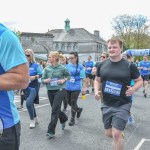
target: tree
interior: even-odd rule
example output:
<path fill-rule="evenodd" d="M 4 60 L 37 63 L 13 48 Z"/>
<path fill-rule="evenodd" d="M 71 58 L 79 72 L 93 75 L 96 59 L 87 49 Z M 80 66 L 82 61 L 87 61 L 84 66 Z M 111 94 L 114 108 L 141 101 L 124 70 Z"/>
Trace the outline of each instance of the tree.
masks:
<path fill-rule="evenodd" d="M 149 26 L 148 21 L 149 21 L 146 16 L 140 15 L 136 15 L 132 16 L 125 14 L 126 15 L 121 15 L 114 18 L 113 17 L 112 27 L 115 32 L 115 34 L 114 35 L 122 39 L 124 43 L 124 50 L 127 49 L 135 49 L 148 48 L 149 46 L 149 34 L 150 24 Z"/>
<path fill-rule="evenodd" d="M 19 30 L 13 29 L 12 31 L 16 34 L 20 41 L 21 41 L 21 32 Z"/>

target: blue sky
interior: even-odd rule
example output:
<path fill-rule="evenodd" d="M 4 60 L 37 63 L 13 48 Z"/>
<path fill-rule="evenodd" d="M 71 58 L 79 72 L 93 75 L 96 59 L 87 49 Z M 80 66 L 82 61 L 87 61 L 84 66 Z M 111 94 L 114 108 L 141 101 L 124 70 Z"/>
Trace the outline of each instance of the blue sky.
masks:
<path fill-rule="evenodd" d="M 100 30 L 100 35 L 106 40 L 113 34 L 111 22 L 113 18 L 119 15 L 127 14 L 132 15 L 141 14 L 148 17 L 150 20 L 150 9 L 148 4 L 149 0 L 90 0 L 11 0 L 6 0 L 1 2 L 0 17 L 0 22 L 13 29 L 19 30 L 22 32 L 46 32 L 52 29 L 60 29 L 64 28 L 64 21 L 67 17 L 71 21 L 70 24 L 71 28 L 84 28 L 92 33 L 96 30 Z"/>

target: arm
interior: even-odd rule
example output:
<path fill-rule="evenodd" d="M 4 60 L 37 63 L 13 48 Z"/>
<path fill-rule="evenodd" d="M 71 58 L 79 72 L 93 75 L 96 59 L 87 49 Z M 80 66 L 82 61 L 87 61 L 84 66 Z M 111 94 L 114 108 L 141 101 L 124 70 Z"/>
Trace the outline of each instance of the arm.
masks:
<path fill-rule="evenodd" d="M 143 84 L 143 79 L 142 81 L 141 75 L 140 77 L 134 80 L 135 84 L 133 87 L 134 91 L 136 91 L 140 88 L 141 88 Z"/>
<path fill-rule="evenodd" d="M 45 84 L 49 83 L 51 79 L 49 78 L 47 78 L 47 70 L 45 68 L 41 79 L 41 80 L 43 84 Z"/>
<path fill-rule="evenodd" d="M 100 96 L 98 92 L 99 92 L 101 83 L 101 78 L 96 76 L 94 81 L 94 85 L 95 95 L 95 99 L 98 100 L 100 99 Z"/>
<path fill-rule="evenodd" d="M 135 83 L 133 87 L 127 86 L 128 90 L 126 92 L 126 96 L 130 96 L 141 87 L 142 87 L 143 83 L 143 81 L 141 77 L 142 76 L 139 77 L 133 81 L 135 82 Z"/>
<path fill-rule="evenodd" d="M 64 77 L 65 81 L 69 80 L 71 76 L 69 71 L 65 68 L 64 75 Z"/>
<path fill-rule="evenodd" d="M 141 62 L 139 62 L 137 68 L 140 70 L 144 68 L 141 66 Z"/>
<path fill-rule="evenodd" d="M 66 82 L 66 81 L 70 79 L 71 76 L 67 69 L 65 67 L 64 72 L 64 78 L 59 80 L 58 79 L 58 83 L 62 84 Z"/>
<path fill-rule="evenodd" d="M 24 89 L 28 86 L 29 80 L 29 72 L 27 64 L 25 63 L 26 64 L 19 65 L 9 70 L 5 73 L 1 75 L 0 76 L 0 90 L 9 90 L 20 89 Z"/>
<path fill-rule="evenodd" d="M 131 74 L 131 78 L 132 80 L 133 78 L 135 83 L 133 87 L 129 86 L 126 87 L 128 88 L 126 92 L 126 96 L 130 96 L 136 91 L 143 85 L 143 81 L 136 66 L 135 66 L 131 64 L 130 68 Z"/>
<path fill-rule="evenodd" d="M 3 67 L 4 72 L 1 73 L 0 78 L 0 90 L 7 90 L 22 89 L 26 88 L 29 82 L 29 72 L 26 58 L 23 50 L 19 40 L 17 36 L 12 32 L 9 30 L 8 30 L 2 34 L 1 37 L 4 40 L 1 40 L 1 47 L 0 62 L 2 69 Z"/>
<path fill-rule="evenodd" d="M 92 70 L 92 75 L 96 75 L 97 68 L 95 67 L 93 67 Z"/>
<path fill-rule="evenodd" d="M 37 67 L 37 74 L 34 76 L 30 76 L 30 80 L 33 81 L 34 80 L 42 77 L 42 70 L 39 64 Z"/>

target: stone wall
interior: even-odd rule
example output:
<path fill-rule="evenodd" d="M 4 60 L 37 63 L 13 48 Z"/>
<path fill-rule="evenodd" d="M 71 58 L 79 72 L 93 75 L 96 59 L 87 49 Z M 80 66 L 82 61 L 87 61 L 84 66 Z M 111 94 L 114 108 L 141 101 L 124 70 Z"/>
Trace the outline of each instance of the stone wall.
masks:
<path fill-rule="evenodd" d="M 45 33 L 34 33 L 22 32 L 21 35 L 21 42 L 24 50 L 30 48 L 31 50 L 32 48 L 34 52 L 37 53 L 47 53 L 51 50 L 52 50 L 53 41 L 53 37 L 55 37 L 51 34 Z"/>

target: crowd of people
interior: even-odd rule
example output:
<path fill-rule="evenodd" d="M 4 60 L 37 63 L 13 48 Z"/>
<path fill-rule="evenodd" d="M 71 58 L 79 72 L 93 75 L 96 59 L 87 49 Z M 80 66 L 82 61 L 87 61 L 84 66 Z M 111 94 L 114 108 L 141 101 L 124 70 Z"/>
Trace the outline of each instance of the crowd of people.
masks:
<path fill-rule="evenodd" d="M 100 54 L 99 61 L 97 62 L 92 61 L 92 56 L 89 55 L 85 61 L 81 64 L 77 52 L 70 52 L 68 58 L 60 52 L 56 51 L 50 51 L 47 62 L 43 62 L 37 63 L 32 49 L 23 50 L 19 40 L 16 35 L 0 23 L 0 49 L 1 53 L 0 62 L 0 124 L 0 150 L 18 150 L 20 143 L 20 121 L 19 114 L 15 105 L 12 90 L 21 89 L 21 108 L 23 108 L 23 102 L 25 101 L 29 116 L 29 128 L 34 129 L 39 122 L 34 104 L 39 104 L 39 91 L 41 83 L 46 86 L 47 94 L 51 108 L 51 119 L 46 134 L 48 138 L 53 138 L 55 135 L 56 126 L 59 118 L 63 130 L 65 129 L 68 119 L 67 110 L 69 106 L 71 109 L 71 117 L 69 122 L 69 126 L 74 126 L 75 124 L 76 118 L 80 118 L 83 110 L 82 106 L 79 107 L 78 102 L 78 98 L 80 94 L 90 94 L 89 86 L 92 90 L 91 92 L 95 94 L 95 100 L 101 100 L 102 119 L 104 124 L 105 132 L 106 136 L 111 137 L 113 141 L 113 150 L 123 150 L 124 144 L 124 130 L 128 121 L 131 116 L 131 109 L 133 98 L 133 94 L 143 85 L 143 94 L 145 98 L 147 98 L 148 84 L 150 72 L 150 62 L 147 55 L 143 55 L 143 60 L 138 62 L 137 60 L 134 62 L 132 57 L 126 54 L 122 54 L 123 44 L 120 39 L 113 37 L 107 41 L 108 53 L 104 52 Z M 61 110 L 62 102 L 63 104 L 63 110 Z M 84 82 L 85 78 L 88 83 Z"/>

